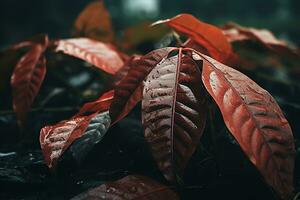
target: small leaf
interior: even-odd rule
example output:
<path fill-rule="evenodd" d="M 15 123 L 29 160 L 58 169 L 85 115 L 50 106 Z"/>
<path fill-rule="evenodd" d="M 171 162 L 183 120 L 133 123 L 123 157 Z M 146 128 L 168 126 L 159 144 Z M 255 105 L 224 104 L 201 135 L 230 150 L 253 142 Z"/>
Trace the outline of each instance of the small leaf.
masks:
<path fill-rule="evenodd" d="M 44 56 L 42 55 L 45 49 L 46 48 L 39 44 L 34 44 L 31 48 L 17 63 L 11 78 L 11 82 L 13 95 L 13 108 L 17 115 L 18 123 L 22 126 L 24 122 L 26 117 L 26 113 L 29 111 L 32 104 L 35 98 L 38 93 L 45 76 L 46 72 L 46 61 Z"/>
<path fill-rule="evenodd" d="M 267 48 L 271 50 L 280 54 L 287 54 L 293 56 L 299 57 L 299 55 L 297 52 L 296 48 L 293 48 L 289 46 L 286 42 L 278 39 L 273 35 L 273 33 L 266 29 L 259 29 L 242 27 L 236 24 L 231 23 L 226 25 L 225 26 L 223 32 L 229 42 L 237 42 L 251 40 L 259 42 L 261 44 Z"/>
<path fill-rule="evenodd" d="M 40 136 L 40 143 L 44 156 L 47 165 L 51 168 L 56 167 L 57 161 L 68 147 L 78 138 L 84 133 L 90 121 L 96 114 L 92 114 L 94 115 L 72 118 L 74 119 L 66 120 L 62 121 L 55 125 L 45 127 L 41 129 Z"/>
<path fill-rule="evenodd" d="M 69 147 L 72 153 L 73 157 L 80 163 L 91 148 L 101 140 L 107 131 L 110 125 L 110 119 L 108 111 L 113 97 L 114 91 L 109 91 L 101 96 L 97 101 L 85 104 L 75 116 L 68 120 L 65 120 L 53 125 L 42 128 L 40 134 L 40 143 L 44 156 L 46 163 L 50 168 L 54 168 L 56 165 L 58 160 Z"/>
<path fill-rule="evenodd" d="M 96 115 L 92 118 L 91 119 L 85 131 L 81 136 L 77 138 L 69 148 L 69 151 L 75 159 L 79 165 L 80 164 L 81 164 L 86 156 L 90 151 L 93 147 L 101 141 L 108 130 L 110 126 L 110 119 L 108 111 L 106 111 Z"/>
<path fill-rule="evenodd" d="M 114 38 L 114 34 L 111 21 L 110 15 L 106 8 L 105 7 L 104 2 L 101 0 L 97 0 L 87 5 L 77 18 L 75 22 L 73 34 L 77 37 L 86 37 L 105 42 L 112 42 Z"/>
<path fill-rule="evenodd" d="M 199 20 L 193 16 L 189 14 L 180 14 L 170 19 L 158 21 L 153 24 L 153 25 L 165 23 L 169 26 L 179 32 L 186 35 L 206 49 L 210 56 L 221 62 L 226 63 L 230 58 L 233 53 L 231 45 L 227 40 L 221 29 L 217 27 L 210 24 L 205 23 Z"/>
<path fill-rule="evenodd" d="M 179 196 L 173 191 L 166 186 L 159 183 L 147 177 L 140 176 L 136 175 L 130 175 L 114 182 L 104 184 L 81 194 L 71 199 L 74 200 L 86 200 L 91 199 L 96 200 L 100 200 L 104 199 L 109 200 L 117 200 L 121 199 L 132 200 L 138 199 L 139 200 L 180 200 Z"/>
<path fill-rule="evenodd" d="M 189 159 L 194 152 L 196 147 L 203 132 L 206 120 L 206 103 L 205 90 L 199 78 L 200 72 L 197 68 L 197 64 L 190 56 L 183 55 L 180 50 L 178 55 L 162 60 L 148 75 L 144 83 L 142 106 L 142 120 L 145 131 L 145 137 L 150 145 L 153 156 L 157 163 L 159 168 L 163 173 L 167 180 L 174 182 L 176 178 L 183 175 L 183 171 L 186 166 Z"/>
<path fill-rule="evenodd" d="M 110 45 L 101 42 L 86 38 L 75 38 L 77 39 L 72 39 L 58 40 L 57 43 L 56 51 L 61 51 L 65 54 L 79 58 L 93 65 L 106 72 L 111 74 L 115 74 L 123 66 L 123 62 L 120 56 L 116 50 Z"/>
<path fill-rule="evenodd" d="M 168 55 L 172 48 L 164 48 L 155 50 L 140 58 L 132 62 L 132 66 L 128 73 L 120 82 L 115 89 L 115 96 L 110 109 L 110 113 L 111 119 L 113 124 L 125 117 L 141 99 L 142 93 L 142 87 L 143 81 L 150 72 L 162 59 Z"/>
<path fill-rule="evenodd" d="M 226 125 L 238 142 L 245 153 L 251 161 L 258 169 L 266 181 L 283 199 L 287 199 L 293 190 L 293 177 L 295 150 L 292 132 L 288 122 L 284 116 L 278 105 L 270 94 L 259 86 L 253 81 L 242 73 L 220 63 L 209 57 L 199 53 L 199 55 L 203 60 L 203 65 L 202 80 L 206 88 L 217 104 L 221 111 Z"/>

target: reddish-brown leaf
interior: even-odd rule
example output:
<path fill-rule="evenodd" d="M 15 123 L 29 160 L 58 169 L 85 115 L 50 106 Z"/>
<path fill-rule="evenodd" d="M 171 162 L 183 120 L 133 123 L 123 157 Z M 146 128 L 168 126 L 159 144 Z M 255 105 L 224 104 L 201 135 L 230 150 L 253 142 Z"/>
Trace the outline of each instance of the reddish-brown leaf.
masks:
<path fill-rule="evenodd" d="M 68 148 L 70 148 L 74 158 L 80 163 L 84 157 L 93 146 L 95 144 L 99 142 L 108 130 L 110 124 L 110 120 L 108 111 L 104 112 L 96 113 L 86 116 L 79 116 L 66 120 L 60 122 L 54 125 L 48 126 L 41 129 L 40 136 L 40 143 L 44 156 L 46 163 L 50 168 L 54 168 L 56 165 L 58 160 Z M 73 142 L 78 142 L 75 144 L 73 148 Z"/>
<path fill-rule="evenodd" d="M 51 169 L 56 166 L 57 161 L 68 147 L 72 144 L 72 142 L 83 134 L 85 130 L 88 125 L 92 115 L 88 116 L 79 117 L 68 120 L 62 121 L 55 125 L 45 127 L 41 129 L 40 136 L 40 142 L 41 148 L 43 152 L 46 163 Z"/>
<path fill-rule="evenodd" d="M 87 5 L 86 7 L 80 14 L 77 18 L 75 22 L 73 34 L 77 37 L 86 37 L 105 42 L 112 42 L 114 38 L 114 34 L 112 25 L 110 15 L 106 8 L 105 7 L 104 2 L 101 0 L 97 0 Z"/>
<path fill-rule="evenodd" d="M 139 51 L 140 50 L 144 50 L 143 45 L 149 43 L 149 42 L 154 43 L 158 41 L 166 34 L 167 34 L 168 30 L 166 27 L 154 27 L 156 28 L 151 27 L 151 22 L 144 21 L 132 27 L 130 27 L 124 30 L 124 34 L 119 43 L 120 47 L 121 46 L 128 51 L 135 52 Z"/>
<path fill-rule="evenodd" d="M 269 185 L 273 187 L 275 191 L 279 194 L 281 198 L 286 199 L 290 195 L 293 190 L 294 153 L 295 153 L 292 131 L 288 123 L 278 105 L 270 94 L 245 75 L 231 68 L 226 66 L 203 54 L 199 54 L 203 62 L 202 80 L 206 88 L 217 104 L 221 111 L 226 125 L 238 142 L 243 150 L 252 162 L 258 169 Z"/>
<path fill-rule="evenodd" d="M 76 38 L 74 39 L 69 39 L 61 40 L 57 41 L 56 51 L 61 51 L 66 54 L 79 58 L 93 65 L 106 72 L 111 74 L 115 74 L 123 66 L 123 62 L 120 56 L 116 50 L 110 45 L 94 40 L 86 38 Z"/>
<path fill-rule="evenodd" d="M 110 126 L 110 119 L 108 111 L 107 110 L 102 112 L 97 112 L 100 114 L 93 115 L 87 127 L 84 132 L 82 132 L 80 136 L 76 138 L 76 139 L 71 145 L 68 150 L 71 154 L 73 158 L 77 161 L 78 164 L 81 164 L 86 156 L 94 146 L 100 142 L 103 138 L 108 130 Z"/>
<path fill-rule="evenodd" d="M 145 137 L 149 144 L 153 155 L 160 169 L 163 173 L 167 180 L 174 182 L 177 176 L 181 177 L 189 159 L 194 152 L 196 147 L 203 132 L 206 120 L 206 99 L 204 87 L 199 76 L 201 75 L 196 62 L 190 56 L 182 54 L 180 50 L 178 55 L 162 60 L 149 74 L 144 83 L 142 106 L 142 120 L 145 131 Z"/>
<path fill-rule="evenodd" d="M 225 25 L 223 32 L 229 42 L 237 42 L 251 40 L 259 42 L 261 44 L 267 48 L 271 50 L 280 54 L 288 54 L 290 55 L 300 57 L 297 53 L 295 48 L 290 47 L 286 42 L 278 39 L 273 35 L 273 33 L 266 29 L 259 29 L 242 27 L 236 24 L 230 23 L 232 24 L 229 24 Z"/>
<path fill-rule="evenodd" d="M 22 125 L 26 117 L 26 113 L 29 111 L 32 104 L 37 94 L 44 79 L 46 72 L 46 61 L 44 56 L 42 55 L 45 49 L 46 48 L 39 44 L 34 44 L 31 48 L 18 62 L 15 68 L 11 78 L 12 91 L 13 95 L 13 108 L 16 113 L 19 125 Z"/>
<path fill-rule="evenodd" d="M 99 113 L 105 111 L 106 111 L 109 109 L 113 99 L 114 95 L 114 90 L 111 90 L 107 92 L 100 96 L 100 98 L 95 101 L 84 104 L 83 106 L 76 115 L 77 116 L 90 115 L 88 114 Z"/>
<path fill-rule="evenodd" d="M 162 59 L 168 55 L 172 48 L 164 48 L 155 50 L 140 58 L 132 62 L 132 66 L 128 73 L 120 82 L 115 89 L 115 96 L 110 109 L 110 113 L 113 124 L 114 123 L 120 120 L 128 114 L 137 103 L 141 100 L 142 92 L 142 85 L 143 81 L 150 72 Z"/>
<path fill-rule="evenodd" d="M 114 182 L 104 184 L 81 194 L 71 199 L 74 200 L 89 200 L 87 199 L 100 200 L 104 199 L 109 200 L 123 200 L 121 199 L 131 200 L 180 200 L 179 196 L 173 191 L 166 186 L 151 179 L 147 177 L 136 175 L 130 175 Z"/>
<path fill-rule="evenodd" d="M 74 158 L 80 163 L 84 157 L 92 147 L 100 141 L 107 131 L 109 127 L 110 123 L 110 119 L 108 111 L 115 91 L 109 91 L 101 96 L 99 99 L 94 102 L 86 103 L 75 116 L 68 120 L 65 120 L 53 125 L 42 128 L 40 134 L 40 143 L 44 156 L 47 165 L 51 168 L 55 167 L 58 159 L 60 158 L 65 151 L 69 148 Z"/>
<path fill-rule="evenodd" d="M 231 44 L 227 40 L 221 29 L 217 27 L 210 24 L 205 23 L 199 20 L 193 16 L 189 14 L 180 14 L 170 19 L 158 21 L 154 23 L 154 25 L 164 23 L 171 27 L 177 31 L 186 35 L 206 49 L 210 56 L 221 62 L 226 63 L 230 60 L 231 55 L 233 54 Z"/>
<path fill-rule="evenodd" d="M 140 59 L 141 56 L 139 55 L 134 55 L 132 56 L 126 61 L 121 69 L 115 74 L 114 79 L 114 85 L 116 85 L 127 75 L 133 64 L 136 60 Z"/>

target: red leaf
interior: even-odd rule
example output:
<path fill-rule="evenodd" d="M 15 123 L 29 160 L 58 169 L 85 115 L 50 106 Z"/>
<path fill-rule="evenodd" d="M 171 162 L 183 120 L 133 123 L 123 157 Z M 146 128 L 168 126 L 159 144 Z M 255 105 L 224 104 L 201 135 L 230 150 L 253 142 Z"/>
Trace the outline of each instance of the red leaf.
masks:
<path fill-rule="evenodd" d="M 84 133 L 92 117 L 93 117 L 97 114 L 92 114 L 94 115 L 73 118 L 73 119 L 62 121 L 55 125 L 51 126 L 47 126 L 41 129 L 40 136 L 40 143 L 44 156 L 47 165 L 51 168 L 55 167 L 58 159 L 71 144 Z"/>
<path fill-rule="evenodd" d="M 40 134 L 40 142 L 44 157 L 47 165 L 51 168 L 55 167 L 58 159 L 62 156 L 65 151 L 69 148 L 72 153 L 74 158 L 80 163 L 82 159 L 93 146 L 100 141 L 107 131 L 110 124 L 110 120 L 108 111 L 115 91 L 109 91 L 101 96 L 98 100 L 85 104 L 75 116 L 68 120 L 65 120 L 53 125 L 42 128 Z M 76 144 L 74 145 L 74 141 Z"/>
<path fill-rule="evenodd" d="M 139 55 L 134 55 L 132 56 L 126 61 L 121 69 L 115 74 L 114 79 L 115 85 L 116 85 L 127 75 L 133 64 L 136 60 L 140 59 L 141 56 Z"/>
<path fill-rule="evenodd" d="M 79 58 L 87 62 L 92 64 L 102 70 L 106 72 L 111 74 L 115 74 L 123 66 L 123 62 L 117 51 L 111 46 L 107 44 L 101 42 L 86 38 L 78 38 L 74 39 L 59 40 L 57 43 L 56 51 L 61 51 L 66 54 Z"/>
<path fill-rule="evenodd" d="M 19 124 L 22 125 L 26 117 L 26 113 L 29 111 L 32 104 L 37 94 L 44 79 L 46 72 L 46 61 L 43 55 L 42 55 L 45 49 L 46 48 L 39 44 L 35 44 L 19 61 L 16 66 L 12 75 L 11 80 L 12 89 L 13 95 L 13 108 L 16 113 Z"/>
<path fill-rule="evenodd" d="M 90 115 L 88 114 L 99 113 L 105 111 L 106 111 L 109 109 L 113 99 L 114 95 L 114 90 L 111 90 L 103 94 L 100 98 L 95 101 L 84 104 L 83 106 L 76 115 L 77 116 Z"/>
<path fill-rule="evenodd" d="M 131 200 L 135 199 L 142 200 L 180 200 L 179 196 L 173 191 L 166 186 L 159 183 L 147 177 L 140 176 L 136 175 L 131 175 L 114 182 L 104 184 L 81 194 L 71 199 L 74 200 L 89 200 L 87 199 L 99 200 L 103 199 L 110 200 L 124 199 Z"/>
<path fill-rule="evenodd" d="M 292 132 L 288 122 L 277 104 L 270 94 L 259 86 L 253 81 L 242 73 L 224 65 L 205 55 L 199 54 L 203 61 L 203 67 L 202 80 L 206 88 L 218 105 L 222 114 L 226 125 L 238 142 L 243 150 L 252 162 L 258 169 L 269 185 L 273 187 L 278 194 L 285 200 L 293 190 L 293 180 L 294 158 L 295 152 Z"/>
<path fill-rule="evenodd" d="M 300 57 L 297 53 L 295 48 L 292 48 L 284 41 L 277 39 L 269 30 L 265 29 L 259 29 L 242 27 L 236 24 L 230 23 L 232 24 L 229 24 L 225 25 L 223 32 L 227 38 L 228 41 L 232 43 L 233 42 L 238 42 L 247 40 L 251 40 L 259 42 L 267 48 L 280 54 L 285 53 L 295 56 Z"/>
<path fill-rule="evenodd" d="M 172 48 L 165 48 L 161 49 L 155 50 L 142 57 L 141 58 L 132 62 L 132 66 L 128 73 L 115 88 L 115 96 L 110 109 L 110 115 L 112 120 L 112 124 L 113 124 L 120 120 L 128 114 L 137 103 L 141 100 L 142 92 L 142 85 L 143 81 L 150 72 L 162 59 L 168 55 Z"/>
<path fill-rule="evenodd" d="M 75 28 L 73 32 L 76 37 L 86 37 L 106 42 L 112 42 L 114 38 L 114 34 L 112 25 L 110 15 L 106 8 L 105 7 L 104 3 L 102 0 L 98 0 L 92 2 L 86 6 L 86 7 L 80 14 L 77 18 L 75 22 Z"/>
<path fill-rule="evenodd" d="M 154 25 L 164 23 L 171 27 L 177 31 L 186 35 L 199 44 L 207 50 L 210 56 L 222 62 L 227 63 L 233 53 L 231 45 L 227 40 L 222 31 L 222 30 L 217 27 L 203 22 L 199 20 L 193 16 L 189 14 L 180 14 L 170 19 L 158 21 L 153 24 Z"/>
<path fill-rule="evenodd" d="M 152 153 L 160 169 L 168 181 L 176 181 L 176 176 L 183 176 L 183 171 L 189 159 L 194 152 L 204 129 L 206 118 L 206 103 L 205 90 L 201 81 L 199 78 L 200 72 L 197 65 L 191 57 L 182 54 L 180 50 L 178 55 L 162 60 L 149 74 L 145 82 L 143 93 L 142 108 L 142 119 L 145 132 L 145 137 L 150 145 Z"/>
<path fill-rule="evenodd" d="M 83 162 L 87 155 L 93 147 L 101 141 L 110 127 L 110 119 L 108 111 L 106 110 L 107 111 L 100 112 L 91 118 L 87 127 L 84 132 L 82 132 L 80 136 L 76 138 L 76 139 L 70 146 L 68 150 L 79 165 Z"/>

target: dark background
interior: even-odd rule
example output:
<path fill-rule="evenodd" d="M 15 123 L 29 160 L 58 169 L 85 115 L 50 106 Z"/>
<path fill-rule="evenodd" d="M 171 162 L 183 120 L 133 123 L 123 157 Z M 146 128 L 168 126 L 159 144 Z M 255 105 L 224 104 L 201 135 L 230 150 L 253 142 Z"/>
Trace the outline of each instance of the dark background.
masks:
<path fill-rule="evenodd" d="M 180 0 L 111 0 L 106 2 L 106 5 L 110 11 L 116 30 L 120 30 L 139 21 L 147 19 L 153 20 L 171 17 L 177 14 L 184 12 L 190 13 L 209 23 L 218 24 L 230 21 L 236 22 L 245 26 L 251 26 L 270 29 L 275 32 L 277 36 L 293 42 L 299 45 L 300 40 L 297 36 L 300 31 L 300 22 L 299 18 L 300 12 L 300 4 L 299 0 L 254 0 L 249 1 L 233 0 L 190 0 L 186 1 Z M 67 37 L 74 20 L 79 13 L 90 0 L 28 0 L 24 1 L 8 0 L 0 0 L 0 22 L 1 26 L 0 37 L 0 46 L 4 46 L 29 37 L 37 33 L 48 33 L 51 38 L 62 37 Z M 155 2 L 157 10 L 154 13 L 150 11 L 143 11 L 147 6 L 140 6 L 141 11 L 132 12 L 131 10 L 126 9 L 131 3 L 136 4 L 141 4 L 138 2 Z"/>
<path fill-rule="evenodd" d="M 52 96 L 46 105 L 47 108 L 72 108 L 66 111 L 50 112 L 39 110 L 30 112 L 27 132 L 31 134 L 30 143 L 19 146 L 17 136 L 19 132 L 14 114 L 11 107 L 11 91 L 5 90 L 0 96 L 0 107 L 2 115 L 0 115 L 0 199 L 24 199 L 28 200 L 39 199 L 67 199 L 102 183 L 120 178 L 132 173 L 143 174 L 164 181 L 151 156 L 144 141 L 142 128 L 140 122 L 140 107 L 136 108 L 129 117 L 119 123 L 109 131 L 103 141 L 89 156 L 83 166 L 77 167 L 66 155 L 57 173 L 51 173 L 44 162 L 38 140 L 38 135 L 41 128 L 72 116 L 84 102 L 94 100 L 105 87 L 105 76 L 95 70 L 84 68 L 79 61 L 66 58 L 67 62 L 61 61 L 56 69 L 48 72 L 33 108 L 38 108 L 48 96 Z M 232 21 L 244 26 L 250 26 L 270 29 L 278 37 L 296 46 L 300 46 L 300 0 L 123 0 L 105 0 L 106 6 L 110 12 L 115 30 L 118 36 L 122 36 L 124 29 L 146 20 L 153 21 L 172 17 L 180 13 L 190 13 L 206 22 L 219 25 Z M 216 116 L 211 117 L 215 123 L 207 126 L 205 132 L 216 132 L 218 153 L 214 156 L 215 147 L 210 144 L 210 134 L 204 134 L 203 142 L 208 152 L 198 149 L 192 158 L 186 174 L 186 184 L 192 187 L 184 192 L 186 199 L 239 199 L 275 200 L 276 198 L 263 181 L 258 173 L 244 155 L 237 144 L 228 132 L 219 113 L 216 108 Z M 10 45 L 28 38 L 39 33 L 47 33 L 51 39 L 69 37 L 75 18 L 91 0 L 0 0 L 0 49 L 4 49 Z M 245 73 L 266 89 L 275 97 L 291 125 L 295 137 L 297 152 L 295 176 L 295 185 L 296 191 L 300 190 L 300 148 L 299 138 L 300 126 L 299 122 L 300 108 L 300 84 L 274 80 L 280 76 L 273 68 L 261 68 L 261 73 L 269 75 L 269 79 L 257 76 L 257 70 Z M 85 91 L 91 92 L 95 92 L 93 99 L 83 98 Z M 82 77 L 88 77 L 87 81 L 80 81 Z M 192 188 L 195 184 L 200 188 Z M 9 82 L 6 83 L 9 90 Z"/>

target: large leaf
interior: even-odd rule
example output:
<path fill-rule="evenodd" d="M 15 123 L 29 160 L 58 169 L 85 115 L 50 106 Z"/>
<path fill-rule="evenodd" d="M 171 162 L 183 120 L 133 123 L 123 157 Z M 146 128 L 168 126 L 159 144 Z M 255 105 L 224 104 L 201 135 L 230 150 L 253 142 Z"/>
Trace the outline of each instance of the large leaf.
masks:
<path fill-rule="evenodd" d="M 45 49 L 46 48 L 39 44 L 34 44 L 31 48 L 18 62 L 15 67 L 14 71 L 11 78 L 12 91 L 13 95 L 13 108 L 16 113 L 19 125 L 22 125 L 26 117 L 26 113 L 29 111 L 32 104 L 40 88 L 45 76 L 46 72 L 46 61 L 43 55 L 42 55 Z"/>
<path fill-rule="evenodd" d="M 143 200 L 179 200 L 179 196 L 173 191 L 166 186 L 159 183 L 147 177 L 140 176 L 136 175 L 131 175 L 114 182 L 104 184 L 81 194 L 71 199 L 74 200 L 86 200 L 91 199 L 96 200 L 100 200 L 104 199 L 109 200 L 124 200 L 122 199 L 131 200 L 136 200 L 134 199 Z"/>
<path fill-rule="evenodd" d="M 206 49 L 210 56 L 221 62 L 226 63 L 230 58 L 232 54 L 232 49 L 231 45 L 227 40 L 225 36 L 222 32 L 222 30 L 217 27 L 210 24 L 205 23 L 199 20 L 193 16 L 189 14 L 180 14 L 170 19 L 158 21 L 154 23 L 154 25 L 164 23 L 171 27 L 177 31 L 186 35 Z"/>
<path fill-rule="evenodd" d="M 45 160 L 48 166 L 52 168 L 56 166 L 58 160 L 69 147 L 72 154 L 75 159 L 80 163 L 91 148 L 101 140 L 107 131 L 110 125 L 110 119 L 108 111 L 113 97 L 114 91 L 109 91 L 101 96 L 98 100 L 85 104 L 79 112 L 73 117 L 71 119 L 62 121 L 54 125 L 48 126 L 41 129 L 40 136 L 40 142 L 43 152 Z"/>
<path fill-rule="evenodd" d="M 273 187 L 278 194 L 285 200 L 293 190 L 294 153 L 295 153 L 292 131 L 288 123 L 278 105 L 270 94 L 245 75 L 231 68 L 226 66 L 203 54 L 199 54 L 203 60 L 203 65 L 202 80 L 206 88 L 218 105 L 222 114 L 226 125 L 238 142 L 243 150 L 252 162 L 258 169 L 268 184 Z"/>
<path fill-rule="evenodd" d="M 182 54 L 180 49 L 179 55 L 162 60 L 152 71 L 148 76 L 144 83 L 142 106 L 142 120 L 145 131 L 145 137 L 150 145 L 152 153 L 160 169 L 168 180 L 175 182 L 177 177 L 183 176 L 183 171 L 189 159 L 193 153 L 203 132 L 204 127 L 206 120 L 206 103 L 205 90 L 199 77 L 200 75 L 197 64 L 191 57 Z"/>
<path fill-rule="evenodd" d="M 164 48 L 155 50 L 140 58 L 132 62 L 132 66 L 128 73 L 120 82 L 115 89 L 115 96 L 111 106 L 110 113 L 113 124 L 118 121 L 127 115 L 137 103 L 141 100 L 142 92 L 142 85 L 143 81 L 150 72 L 162 59 L 168 55 L 172 48 Z"/>
<path fill-rule="evenodd" d="M 99 0 L 92 2 L 86 6 L 86 7 L 80 14 L 77 18 L 75 22 L 73 34 L 77 37 L 86 37 L 106 42 L 112 42 L 114 38 L 114 34 L 111 21 L 110 15 L 106 8 L 105 7 L 104 3 L 102 0 Z"/>
<path fill-rule="evenodd" d="M 116 50 L 111 46 L 107 44 L 94 40 L 86 38 L 75 38 L 77 39 L 72 39 L 58 40 L 57 43 L 56 51 L 61 51 L 66 54 L 79 58 L 89 63 L 110 74 L 115 74 L 123 66 L 123 62 L 120 56 Z"/>

